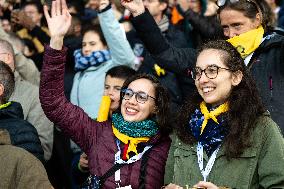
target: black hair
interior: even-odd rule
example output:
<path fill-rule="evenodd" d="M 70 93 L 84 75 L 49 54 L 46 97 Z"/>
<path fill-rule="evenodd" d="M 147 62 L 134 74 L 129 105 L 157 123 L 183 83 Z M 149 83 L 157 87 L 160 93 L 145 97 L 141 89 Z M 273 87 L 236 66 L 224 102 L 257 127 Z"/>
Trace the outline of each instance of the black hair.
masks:
<path fill-rule="evenodd" d="M 121 66 L 116 66 L 110 69 L 106 72 L 106 76 L 108 76 L 109 74 L 109 76 L 117 78 L 126 80 L 128 78 L 134 75 L 135 73 L 136 75 L 136 71 L 133 69 L 129 67 L 124 65 L 119 65 Z"/>
<path fill-rule="evenodd" d="M 15 81 L 14 74 L 10 67 L 5 63 L 2 61 L 0 61 L 0 84 L 2 84 L 4 88 L 4 91 L 0 99 L 1 103 L 7 103 L 14 90 L 15 85 Z"/>
<path fill-rule="evenodd" d="M 227 0 L 225 4 L 224 5 L 219 7 L 219 8 L 217 12 L 219 16 L 222 10 L 235 10 L 243 13 L 245 17 L 252 19 L 255 19 L 258 12 L 260 14 L 261 22 L 262 25 L 265 31 L 270 30 L 272 27 L 273 29 L 274 21 L 273 14 L 270 7 L 269 6 L 265 0 L 240 0 L 232 3 L 228 0 Z"/>

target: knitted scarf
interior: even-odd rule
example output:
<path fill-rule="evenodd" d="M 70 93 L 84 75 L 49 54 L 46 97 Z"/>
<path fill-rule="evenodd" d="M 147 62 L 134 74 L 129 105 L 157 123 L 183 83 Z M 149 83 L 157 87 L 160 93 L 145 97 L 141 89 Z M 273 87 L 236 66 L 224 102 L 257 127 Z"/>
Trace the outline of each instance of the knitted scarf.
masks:
<path fill-rule="evenodd" d="M 155 121 L 150 120 L 146 120 L 138 122 L 129 122 L 124 120 L 121 114 L 116 113 L 112 115 L 112 122 L 114 126 L 119 132 L 124 134 L 130 137 L 136 138 L 139 137 L 150 137 L 155 136 L 158 132 L 158 127 Z"/>
<path fill-rule="evenodd" d="M 209 118 L 206 122 L 206 126 L 203 131 L 201 131 L 202 125 L 205 121 L 205 117 L 200 109 L 196 109 L 194 113 L 192 114 L 190 119 L 189 122 L 189 129 L 197 141 L 201 143 L 205 150 L 205 151 L 209 158 L 214 151 L 222 142 L 227 133 L 227 129 L 226 125 L 225 114 L 224 114 L 227 110 L 222 113 L 220 113 L 217 120 L 216 115 L 214 119 L 216 118 L 215 122 L 214 120 Z M 213 112 L 219 108 L 220 106 L 219 107 L 209 112 Z M 223 103 L 221 106 L 224 105 Z"/>
<path fill-rule="evenodd" d="M 142 142 L 147 142 L 150 138 L 158 133 L 158 128 L 156 122 L 155 122 L 151 120 L 146 120 L 139 122 L 128 122 L 124 120 L 121 114 L 116 113 L 112 115 L 113 131 L 114 135 L 121 141 L 125 144 L 124 149 L 123 156 L 125 157 L 122 159 L 129 159 L 129 152 L 133 152 L 137 155 L 137 145 Z"/>
<path fill-rule="evenodd" d="M 78 49 L 74 51 L 75 63 L 75 71 L 82 71 L 87 69 L 92 66 L 98 66 L 103 63 L 111 59 L 110 52 L 109 50 L 105 50 L 97 51 L 92 52 L 89 56 L 84 56 L 82 53 L 82 49 Z"/>

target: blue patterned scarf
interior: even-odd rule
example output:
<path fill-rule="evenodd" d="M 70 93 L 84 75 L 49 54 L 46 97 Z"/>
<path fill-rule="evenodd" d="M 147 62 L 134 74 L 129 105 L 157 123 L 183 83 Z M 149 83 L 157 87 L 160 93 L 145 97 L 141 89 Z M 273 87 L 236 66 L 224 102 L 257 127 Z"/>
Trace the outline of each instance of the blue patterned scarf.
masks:
<path fill-rule="evenodd" d="M 128 122 L 124 120 L 121 114 L 116 113 L 112 115 L 112 122 L 115 128 L 118 129 L 119 132 L 124 134 L 130 137 L 135 137 L 133 138 L 142 137 L 150 137 L 155 136 L 158 132 L 158 127 L 155 121 L 150 120 L 146 120 L 138 122 Z"/>
<path fill-rule="evenodd" d="M 95 51 L 90 54 L 91 55 L 85 56 L 82 53 L 82 49 L 78 49 L 74 51 L 75 63 L 75 71 L 82 71 L 92 66 L 98 66 L 103 63 L 111 59 L 110 52 L 111 51 L 107 50 Z"/>
<path fill-rule="evenodd" d="M 196 109 L 194 113 L 192 115 L 189 121 L 189 128 L 196 140 L 201 143 L 205 150 L 208 157 L 212 156 L 211 155 L 214 151 L 222 142 L 227 133 L 227 130 L 225 118 L 224 114 L 222 114 L 217 118 L 219 123 L 220 124 L 218 124 L 211 119 L 209 119 L 207 125 L 204 130 L 202 134 L 200 136 L 202 122 L 203 124 L 204 117 L 200 110 Z"/>

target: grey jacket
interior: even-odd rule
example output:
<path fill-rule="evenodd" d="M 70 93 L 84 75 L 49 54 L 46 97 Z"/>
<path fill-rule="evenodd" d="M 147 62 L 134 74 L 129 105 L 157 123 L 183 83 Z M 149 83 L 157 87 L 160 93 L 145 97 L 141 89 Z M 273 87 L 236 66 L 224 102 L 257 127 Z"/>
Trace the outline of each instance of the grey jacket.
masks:
<path fill-rule="evenodd" d="M 9 100 L 19 102 L 22 106 L 24 115 L 24 119 L 32 124 L 36 129 L 38 133 L 44 152 L 44 156 L 45 160 L 49 160 L 51 156 L 52 152 L 53 142 L 53 123 L 47 119 L 41 107 L 41 105 L 39 101 L 39 87 L 32 84 L 22 79 L 19 74 L 15 72 L 16 83 L 15 84 L 15 89 L 12 95 Z"/>

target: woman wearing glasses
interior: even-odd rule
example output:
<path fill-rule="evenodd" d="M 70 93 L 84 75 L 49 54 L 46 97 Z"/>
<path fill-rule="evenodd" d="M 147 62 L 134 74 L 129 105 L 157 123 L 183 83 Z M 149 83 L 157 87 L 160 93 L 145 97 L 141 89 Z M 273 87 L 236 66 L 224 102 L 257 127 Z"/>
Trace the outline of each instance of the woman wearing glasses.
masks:
<path fill-rule="evenodd" d="M 234 45 L 236 49 L 240 52 L 245 63 L 254 78 L 256 82 L 266 109 L 270 112 L 272 118 L 280 127 L 284 133 L 284 54 L 284 37 L 273 30 L 271 22 L 271 11 L 265 0 L 218 0 L 219 9 L 218 14 L 219 20 L 223 28 L 223 32 L 230 43 Z M 184 81 L 182 87 L 191 94 L 190 88 L 193 88 L 193 81 L 188 78 L 189 74 L 192 69 L 196 59 L 196 53 L 194 49 L 180 49 L 172 47 L 166 42 L 160 33 L 151 16 L 145 9 L 141 0 L 137 0 L 128 2 L 122 0 L 122 4 L 132 13 L 133 17 L 131 21 L 141 39 L 157 63 L 183 77 L 180 81 Z"/>
<path fill-rule="evenodd" d="M 99 188 L 98 185 L 102 188 L 123 188 L 127 189 L 146 188 L 146 189 L 159 188 L 163 185 L 163 179 L 166 161 L 171 141 L 168 136 L 167 121 L 169 101 L 167 92 L 154 77 L 146 75 L 137 75 L 127 79 L 121 92 L 122 97 L 119 112 L 113 114 L 112 119 L 104 122 L 98 122 L 92 119 L 80 108 L 67 101 L 63 91 L 63 85 L 65 54 L 66 49 L 62 46 L 63 38 L 70 25 L 71 17 L 68 11 L 65 0 L 56 0 L 53 3 L 50 16 L 45 6 L 45 14 L 51 35 L 50 46 L 46 46 L 43 65 L 40 89 L 40 97 L 43 109 L 48 118 L 59 126 L 62 131 L 78 144 L 87 155 L 89 162 L 89 169 L 92 176 L 87 184 L 92 188 Z"/>
<path fill-rule="evenodd" d="M 164 188 L 170 189 L 181 188 L 181 187 L 187 188 L 192 186 L 210 189 L 227 188 L 244 188 L 248 189 L 267 188 L 284 188 L 284 142 L 278 127 L 270 118 L 263 105 L 260 99 L 255 83 L 245 67 L 242 58 L 233 46 L 225 41 L 212 41 L 202 46 L 198 53 L 196 65 L 192 72 L 192 76 L 195 82 L 198 92 L 194 94 L 182 108 L 176 126 L 178 139 L 172 147 L 174 150 L 174 162 L 173 183 Z"/>

